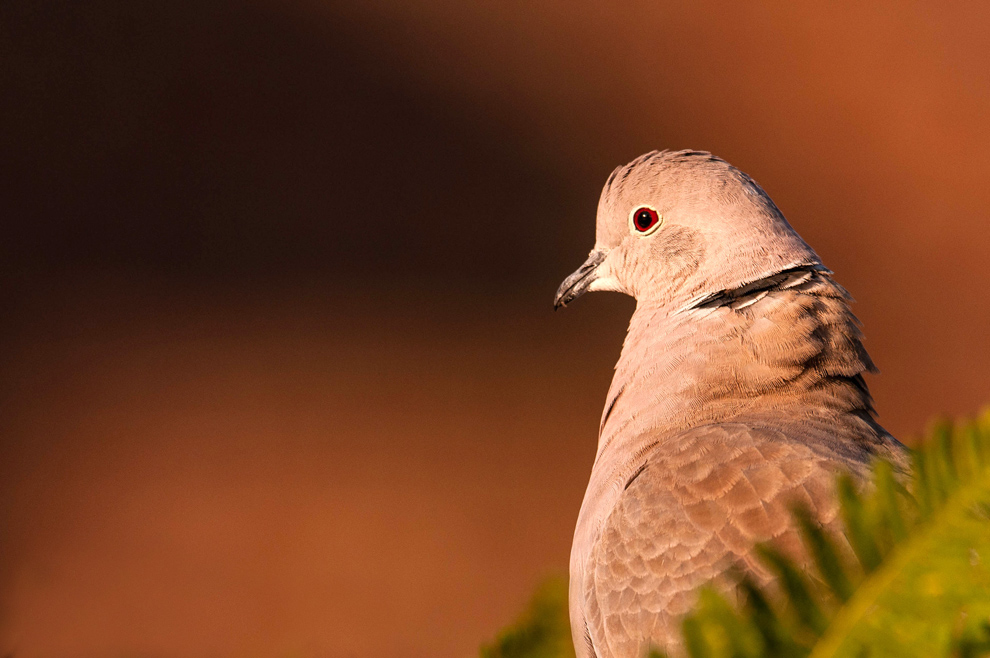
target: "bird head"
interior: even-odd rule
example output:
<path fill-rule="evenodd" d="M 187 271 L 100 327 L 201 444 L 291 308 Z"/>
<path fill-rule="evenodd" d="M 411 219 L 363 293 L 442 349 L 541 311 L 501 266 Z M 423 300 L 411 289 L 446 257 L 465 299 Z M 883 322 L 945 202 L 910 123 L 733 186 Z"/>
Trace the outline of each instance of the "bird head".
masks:
<path fill-rule="evenodd" d="M 790 226 L 767 194 L 747 175 L 721 159 L 704 151 L 653 151 L 615 170 L 604 185 L 597 212 L 596 243 L 584 265 L 564 280 L 556 294 L 554 308 L 563 307 L 587 291 L 619 291 L 644 302 L 665 306 L 685 304 L 696 298 L 751 282 L 790 268 L 820 264 L 820 259 Z"/>

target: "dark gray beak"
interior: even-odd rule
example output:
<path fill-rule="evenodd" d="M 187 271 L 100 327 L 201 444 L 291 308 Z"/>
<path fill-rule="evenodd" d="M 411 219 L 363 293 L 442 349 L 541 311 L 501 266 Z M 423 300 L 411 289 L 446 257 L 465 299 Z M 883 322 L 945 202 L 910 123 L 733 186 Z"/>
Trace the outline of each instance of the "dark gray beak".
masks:
<path fill-rule="evenodd" d="M 596 270 L 607 255 L 607 251 L 599 250 L 593 250 L 582 266 L 563 281 L 556 293 L 554 301 L 554 310 L 562 308 L 579 297 L 587 291 L 589 287 L 597 278 Z"/>

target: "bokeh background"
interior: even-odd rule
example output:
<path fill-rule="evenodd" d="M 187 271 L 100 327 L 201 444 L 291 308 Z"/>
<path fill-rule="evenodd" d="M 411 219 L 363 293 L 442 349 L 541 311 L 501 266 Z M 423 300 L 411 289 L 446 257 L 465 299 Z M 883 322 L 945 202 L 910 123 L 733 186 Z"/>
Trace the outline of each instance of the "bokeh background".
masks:
<path fill-rule="evenodd" d="M 711 149 L 755 176 L 853 294 L 881 375 L 870 380 L 884 424 L 907 439 L 934 413 L 971 413 L 990 398 L 990 39 L 990 4 L 966 1 L 839 3 L 617 1 L 307 0 L 7 1 L 0 4 L 0 650 L 19 656 L 466 656 L 516 613 L 543 574 L 565 570 L 571 533 L 593 456 L 601 407 L 633 302 L 614 294 L 590 295 L 563 313 L 551 313 L 552 293 L 591 249 L 599 188 L 614 167 L 652 148 Z"/>

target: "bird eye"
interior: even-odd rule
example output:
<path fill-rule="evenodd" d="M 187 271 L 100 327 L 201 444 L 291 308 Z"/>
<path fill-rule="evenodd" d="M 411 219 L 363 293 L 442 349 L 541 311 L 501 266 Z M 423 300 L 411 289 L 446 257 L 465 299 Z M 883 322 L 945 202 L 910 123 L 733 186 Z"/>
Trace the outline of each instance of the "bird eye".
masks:
<path fill-rule="evenodd" d="M 652 208 L 643 206 L 634 210 L 630 217 L 632 226 L 640 235 L 647 235 L 653 232 L 659 225 L 662 217 Z"/>

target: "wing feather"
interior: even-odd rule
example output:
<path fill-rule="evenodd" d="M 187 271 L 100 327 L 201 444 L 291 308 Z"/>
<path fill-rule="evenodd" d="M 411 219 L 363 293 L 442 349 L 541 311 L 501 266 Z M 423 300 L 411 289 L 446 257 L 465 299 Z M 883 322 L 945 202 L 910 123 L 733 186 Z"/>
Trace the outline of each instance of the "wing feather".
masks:
<path fill-rule="evenodd" d="M 834 479 L 842 463 L 817 452 L 804 442 L 790 440 L 781 430 L 736 424 L 701 426 L 655 446 L 643 457 L 638 475 L 632 479 L 605 520 L 585 573 L 586 611 L 589 631 L 598 656 L 639 656 L 651 643 L 676 654 L 680 651 L 679 620 L 693 605 L 698 588 L 710 582 L 732 596 L 736 585 L 730 573 L 746 572 L 764 584 L 772 579 L 751 551 L 756 542 L 771 541 L 803 564 L 807 562 L 788 509 L 796 500 L 807 504 L 822 524 L 837 533 L 838 506 L 834 494 Z"/>

